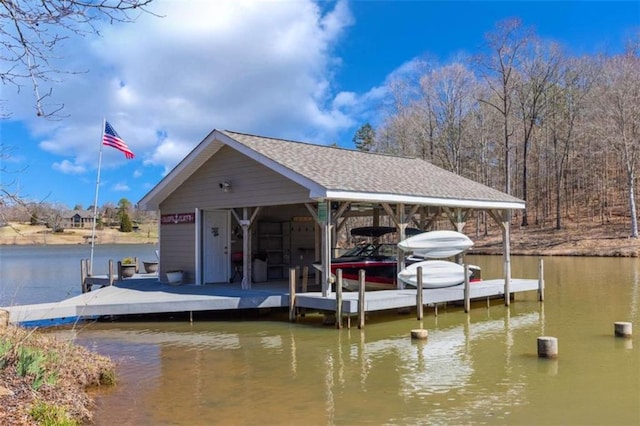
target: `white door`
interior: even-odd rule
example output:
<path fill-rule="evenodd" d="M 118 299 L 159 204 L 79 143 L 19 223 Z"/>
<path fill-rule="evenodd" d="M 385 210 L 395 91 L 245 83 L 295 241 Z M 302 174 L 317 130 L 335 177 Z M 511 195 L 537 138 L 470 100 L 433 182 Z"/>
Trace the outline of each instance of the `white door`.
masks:
<path fill-rule="evenodd" d="M 203 262 L 203 283 L 213 283 L 228 282 L 229 278 L 229 251 L 228 249 L 230 241 L 229 231 L 229 213 L 226 211 L 205 211 L 203 214 L 203 250 L 202 254 Z"/>

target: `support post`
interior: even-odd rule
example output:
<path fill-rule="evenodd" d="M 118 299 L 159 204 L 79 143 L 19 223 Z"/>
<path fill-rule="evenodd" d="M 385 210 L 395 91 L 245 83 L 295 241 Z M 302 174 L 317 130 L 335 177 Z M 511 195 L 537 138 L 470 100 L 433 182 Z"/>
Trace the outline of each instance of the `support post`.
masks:
<path fill-rule="evenodd" d="M 296 300 L 295 302 L 296 294 L 296 272 L 295 268 L 290 268 L 289 271 L 289 319 L 292 323 L 296 321 Z"/>
<path fill-rule="evenodd" d="M 113 259 L 109 259 L 108 266 L 108 281 L 110 286 L 112 286 L 115 281 L 115 275 L 114 264 Z"/>
<path fill-rule="evenodd" d="M 302 269 L 302 274 L 303 274 L 302 278 L 301 291 L 302 293 L 306 293 L 308 290 L 308 273 L 309 267 L 305 265 Z"/>
<path fill-rule="evenodd" d="M 82 293 L 86 293 L 88 292 L 87 281 L 87 275 L 88 277 L 87 268 L 87 260 L 85 259 L 81 259 L 80 261 L 81 277 L 81 287 Z"/>
<path fill-rule="evenodd" d="M 322 229 L 322 262 L 323 266 L 322 271 L 322 297 L 328 297 L 331 293 L 331 203 L 327 200 L 322 200 L 318 202 L 318 222 Z"/>
<path fill-rule="evenodd" d="M 336 288 L 336 319 L 335 317 L 336 325 L 337 330 L 342 328 L 342 315 L 343 295 L 342 286 L 343 282 L 342 275 L 342 269 L 338 269 L 336 272 L 337 277 Z"/>
<path fill-rule="evenodd" d="M 358 300 L 358 328 L 360 329 L 364 328 L 365 322 L 365 270 L 359 270 L 359 277 Z"/>
<path fill-rule="evenodd" d="M 417 267 L 417 285 L 416 302 L 417 320 L 423 320 L 423 282 L 422 267 Z"/>
<path fill-rule="evenodd" d="M 465 313 L 469 313 L 470 311 L 470 290 L 469 271 L 469 267 L 466 263 L 462 266 L 464 266 L 464 309 Z"/>
<path fill-rule="evenodd" d="M 123 262 L 119 261 L 117 263 L 117 270 L 118 280 L 119 282 L 123 281 L 122 270 L 122 263 Z"/>
<path fill-rule="evenodd" d="M 544 270 L 543 259 L 541 258 L 539 259 L 538 276 L 538 286 L 539 284 L 538 293 L 538 300 L 541 302 L 545 301 L 544 300 L 545 283 L 544 280 Z"/>
<path fill-rule="evenodd" d="M 303 274 L 301 286 L 301 292 L 305 294 L 308 290 L 308 270 L 309 270 L 308 266 L 305 266 L 301 269 L 303 270 Z M 298 310 L 298 314 L 303 317 L 306 315 L 306 308 L 299 308 Z"/>
<path fill-rule="evenodd" d="M 503 234 L 504 256 L 504 272 L 505 276 L 504 287 L 504 294 L 505 306 L 510 306 L 510 290 L 511 272 L 510 249 L 510 227 L 511 211 L 507 210 L 502 214 L 504 215 L 503 224 Z"/>
<path fill-rule="evenodd" d="M 243 217 L 240 224 L 242 231 L 242 240 L 243 256 L 241 288 L 244 289 L 251 289 L 251 273 L 250 268 L 252 267 L 251 262 L 252 262 L 250 248 L 249 246 L 250 234 L 249 226 L 251 222 L 249 219 L 248 211 L 248 207 L 243 207 Z"/>

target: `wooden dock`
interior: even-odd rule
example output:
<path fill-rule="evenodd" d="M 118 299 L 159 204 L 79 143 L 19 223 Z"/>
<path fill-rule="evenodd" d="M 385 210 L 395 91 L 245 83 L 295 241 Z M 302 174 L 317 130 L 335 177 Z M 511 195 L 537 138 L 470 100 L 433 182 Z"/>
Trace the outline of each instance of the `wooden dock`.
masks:
<path fill-rule="evenodd" d="M 416 307 L 416 289 L 405 289 L 403 290 L 386 290 L 366 292 L 364 303 L 365 312 L 402 308 L 409 308 Z M 464 301 L 464 285 L 459 285 L 451 287 L 423 290 L 423 305 L 435 305 L 439 304 Z M 336 311 L 336 293 L 332 293 L 329 297 L 322 297 L 322 293 L 298 293 L 296 297 L 296 307 L 328 311 Z M 477 282 L 470 285 L 470 299 L 483 299 L 504 296 L 504 279 L 499 279 Z M 343 292 L 342 313 L 346 315 L 358 315 L 359 292 Z M 510 285 L 510 294 L 528 291 L 538 291 L 539 283 L 537 279 L 512 279 Z"/>
<path fill-rule="evenodd" d="M 58 302 L 0 308 L 9 312 L 9 321 L 15 324 L 44 326 L 100 317 L 126 315 L 270 308 L 288 308 L 295 312 L 300 308 L 334 313 L 338 311 L 335 292 L 324 298 L 321 292 L 296 293 L 293 310 L 290 303 L 289 283 L 280 281 L 256 284 L 249 290 L 242 290 L 239 284 L 185 285 L 172 285 L 160 283 L 157 277 L 138 276 L 115 282 L 111 285 Z M 417 291 L 413 289 L 366 292 L 363 305 L 365 313 L 400 308 L 415 308 L 417 304 Z M 464 301 L 464 285 L 453 287 L 423 290 L 422 305 L 429 306 L 452 302 Z M 478 299 L 504 296 L 504 280 L 496 279 L 470 284 L 470 299 Z M 342 315 L 348 317 L 358 314 L 359 292 L 343 292 L 342 297 Z M 539 290 L 539 279 L 511 279 L 509 294 Z"/>

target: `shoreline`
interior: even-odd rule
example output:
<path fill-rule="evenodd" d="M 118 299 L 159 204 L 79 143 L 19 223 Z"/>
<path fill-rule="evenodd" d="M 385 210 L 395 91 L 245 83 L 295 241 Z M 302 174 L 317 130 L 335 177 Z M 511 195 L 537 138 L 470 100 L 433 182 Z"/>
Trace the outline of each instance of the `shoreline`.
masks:
<path fill-rule="evenodd" d="M 547 256 L 640 257 L 640 239 L 629 237 L 628 224 L 621 219 L 603 224 L 586 221 L 581 223 L 568 223 L 563 229 L 559 230 L 532 225 L 527 228 L 511 225 L 510 251 L 512 256 Z M 26 224 L 14 224 L 0 228 L 0 246 L 31 245 L 35 246 L 52 245 L 90 245 L 92 230 L 82 228 L 69 230 L 58 234 L 53 234 L 43 226 L 33 226 Z M 108 228 L 96 231 L 96 246 L 108 244 L 159 244 L 157 225 L 144 225 L 138 232 L 123 233 L 116 229 Z M 501 230 L 496 225 L 488 227 L 486 235 L 471 228 L 465 232 L 475 243 L 469 254 L 488 255 L 501 255 L 503 251 Z"/>

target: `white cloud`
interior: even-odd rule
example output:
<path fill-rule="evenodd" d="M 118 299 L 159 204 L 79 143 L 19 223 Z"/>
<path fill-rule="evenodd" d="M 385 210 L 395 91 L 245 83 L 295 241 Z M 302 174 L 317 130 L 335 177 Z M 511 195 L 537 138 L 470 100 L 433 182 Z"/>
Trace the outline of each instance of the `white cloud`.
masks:
<path fill-rule="evenodd" d="M 112 190 L 119 192 L 125 192 L 130 191 L 130 187 L 125 183 L 119 182 L 121 183 L 116 183 L 112 188 Z"/>
<path fill-rule="evenodd" d="M 87 171 L 85 166 L 74 164 L 68 160 L 64 160 L 60 162 L 54 162 L 52 166 L 53 169 L 60 172 L 64 174 L 81 174 Z"/>
<path fill-rule="evenodd" d="M 307 0 L 281 2 L 221 0 L 215 1 L 156 1 L 150 7 L 159 17 L 144 14 L 134 23 L 100 27 L 102 38 L 73 39 L 65 48 L 65 69 L 86 70 L 90 72 L 64 76 L 64 82 L 53 88 L 55 99 L 65 105 L 64 113 L 70 116 L 60 122 L 37 121 L 23 99 L 23 108 L 15 107 L 14 117 L 30 122 L 32 132 L 47 136 L 38 146 L 49 154 L 74 159 L 56 163 L 56 170 L 80 169 L 81 165 L 96 167 L 102 118 L 106 117 L 145 166 L 159 166 L 168 171 L 214 128 L 256 133 L 278 137 L 332 141 L 337 133 L 353 125 L 354 121 L 332 91 L 332 77 L 341 61 L 332 53 L 347 27 L 353 23 L 347 3 L 340 1 L 330 6 Z M 122 154 L 108 148 L 104 150 L 103 165 L 114 167 L 122 163 Z"/>

